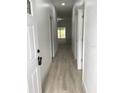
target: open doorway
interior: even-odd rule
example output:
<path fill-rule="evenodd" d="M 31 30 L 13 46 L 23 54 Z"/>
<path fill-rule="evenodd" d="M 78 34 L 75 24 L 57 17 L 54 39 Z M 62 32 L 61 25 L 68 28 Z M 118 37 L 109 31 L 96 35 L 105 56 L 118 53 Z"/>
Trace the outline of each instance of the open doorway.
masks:
<path fill-rule="evenodd" d="M 66 27 L 57 27 L 57 37 L 59 44 L 63 44 L 66 43 Z"/>

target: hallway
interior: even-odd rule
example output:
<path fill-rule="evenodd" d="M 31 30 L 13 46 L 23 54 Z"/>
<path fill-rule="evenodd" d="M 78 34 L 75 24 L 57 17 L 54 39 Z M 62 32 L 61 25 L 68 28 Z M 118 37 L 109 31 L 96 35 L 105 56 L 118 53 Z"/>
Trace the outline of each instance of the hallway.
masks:
<path fill-rule="evenodd" d="M 74 61 L 72 53 L 71 46 L 67 45 L 60 45 L 58 49 L 57 53 L 51 64 L 47 77 L 45 81 L 45 83 L 43 89 L 43 93 L 83 93 L 82 84 L 81 75 L 81 71 L 79 71 L 77 70 L 75 64 L 74 66 Z"/>
<path fill-rule="evenodd" d="M 27 60 L 28 68 L 28 89 L 29 93 L 96 93 L 96 72 L 97 52 L 96 54 L 97 48 L 97 40 L 96 35 L 97 37 L 96 22 L 97 24 L 96 17 L 97 12 L 96 5 L 96 0 L 91 1 L 77 0 L 28 0 L 27 5 L 27 22 L 28 50 L 27 55 L 28 62 Z"/>

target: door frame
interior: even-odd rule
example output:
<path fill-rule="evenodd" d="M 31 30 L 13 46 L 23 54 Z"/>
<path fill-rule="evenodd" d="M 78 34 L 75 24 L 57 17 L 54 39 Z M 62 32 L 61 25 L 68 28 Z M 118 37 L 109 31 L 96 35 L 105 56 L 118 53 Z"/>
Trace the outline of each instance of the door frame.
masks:
<path fill-rule="evenodd" d="M 83 22 L 82 35 L 83 36 L 82 41 L 82 49 L 83 47 L 82 54 L 82 70 L 83 68 L 82 75 L 82 82 L 84 82 L 84 75 L 85 71 L 84 68 L 85 56 L 85 17 L 86 19 L 85 14 L 86 10 L 85 9 L 85 2 L 83 5 L 83 10 L 82 8 L 83 14 Z"/>
<path fill-rule="evenodd" d="M 82 43 L 83 33 L 82 35 L 83 31 L 82 33 L 82 26 L 83 28 L 82 24 L 83 26 L 82 19 L 82 9 L 79 8 L 78 11 L 78 25 L 77 29 L 78 27 L 77 32 L 77 66 L 78 70 L 82 70 Z"/>
<path fill-rule="evenodd" d="M 51 55 L 53 60 L 54 54 L 54 43 L 53 36 L 54 38 L 53 29 L 53 22 L 52 24 L 53 21 L 52 16 L 49 17 L 50 21 L 50 33 L 51 45 Z"/>

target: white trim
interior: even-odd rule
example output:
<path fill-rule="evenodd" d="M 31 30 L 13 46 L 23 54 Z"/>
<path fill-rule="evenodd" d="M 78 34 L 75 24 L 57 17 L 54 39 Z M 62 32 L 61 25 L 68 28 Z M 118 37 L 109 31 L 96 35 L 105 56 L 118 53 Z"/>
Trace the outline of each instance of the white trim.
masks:
<path fill-rule="evenodd" d="M 86 15 L 85 10 L 85 2 L 84 5 L 84 14 L 83 12 L 84 18 L 84 25 L 83 38 L 83 64 L 82 68 L 83 66 L 82 77 L 84 80 L 84 72 L 85 72 L 84 68 L 85 56 L 85 17 L 86 19 L 85 13 Z"/>
<path fill-rule="evenodd" d="M 85 93 L 88 93 L 87 88 L 84 80 L 82 83 L 83 85 L 82 86 L 84 87 L 85 91 Z"/>

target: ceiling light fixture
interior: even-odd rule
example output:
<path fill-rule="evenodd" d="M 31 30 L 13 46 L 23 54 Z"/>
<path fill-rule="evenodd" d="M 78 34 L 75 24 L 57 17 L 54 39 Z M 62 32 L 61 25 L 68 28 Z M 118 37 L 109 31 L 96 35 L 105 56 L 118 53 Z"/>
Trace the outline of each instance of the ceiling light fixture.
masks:
<path fill-rule="evenodd" d="M 63 18 L 57 18 L 57 22 L 64 20 Z"/>
<path fill-rule="evenodd" d="M 64 1 L 63 3 L 61 3 L 62 6 L 66 6 L 65 5 Z"/>

